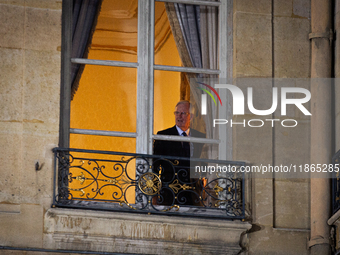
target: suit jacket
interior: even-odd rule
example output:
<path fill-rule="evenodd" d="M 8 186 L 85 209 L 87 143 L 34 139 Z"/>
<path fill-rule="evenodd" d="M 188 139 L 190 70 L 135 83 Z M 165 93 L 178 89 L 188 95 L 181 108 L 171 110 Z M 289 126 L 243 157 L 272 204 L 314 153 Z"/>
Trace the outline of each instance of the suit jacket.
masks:
<path fill-rule="evenodd" d="M 190 157 L 191 154 L 187 152 L 182 144 L 182 142 L 173 141 L 169 141 L 155 140 L 154 145 L 154 155 L 158 155 L 184 157 Z M 193 151 L 192 157 L 195 158 L 200 158 L 202 150 L 204 144 L 202 143 L 193 143 L 193 146 L 190 148 L 194 150 Z M 156 134 L 161 135 L 179 135 L 176 126 L 173 126 L 173 127 L 160 131 Z M 191 137 L 195 137 L 204 138 L 205 134 L 198 131 L 194 129 L 190 129 L 190 135 Z"/>
<path fill-rule="evenodd" d="M 156 196 L 154 203 L 160 205 L 170 205 L 174 204 L 187 205 L 195 205 L 198 200 L 198 196 L 193 195 L 191 192 L 184 192 L 182 191 L 176 195 L 171 190 L 168 185 L 177 179 L 183 184 L 184 183 L 190 186 L 196 185 L 190 177 L 190 160 L 180 160 L 179 164 L 173 167 L 167 160 L 156 160 L 153 165 L 154 169 L 153 171 L 157 174 L 161 173 L 161 178 L 163 187 L 160 192 L 160 196 L 156 202 Z M 204 144 L 200 143 L 195 143 L 191 146 L 187 143 L 188 147 L 183 146 L 184 142 L 170 141 L 155 140 L 154 145 L 154 155 L 158 155 L 178 157 L 190 157 L 190 150 L 193 150 L 193 158 L 199 158 Z M 179 135 L 176 126 L 160 131 L 156 134 L 161 135 Z M 193 129 L 190 129 L 190 136 L 204 138 L 205 134 Z M 162 166 L 162 172 L 159 172 L 160 166 Z"/>

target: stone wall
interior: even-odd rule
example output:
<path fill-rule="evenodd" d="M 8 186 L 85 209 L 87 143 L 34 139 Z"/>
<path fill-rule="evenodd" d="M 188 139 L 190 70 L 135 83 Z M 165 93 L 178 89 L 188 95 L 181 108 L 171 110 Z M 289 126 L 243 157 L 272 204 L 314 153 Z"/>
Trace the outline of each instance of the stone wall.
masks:
<path fill-rule="evenodd" d="M 263 0 L 259 1 L 243 0 L 234 0 L 234 60 L 233 67 L 234 78 L 310 78 L 310 43 L 308 36 L 310 29 L 310 0 Z M 249 181 L 249 189 L 251 193 L 248 203 L 252 219 L 255 226 L 249 235 L 249 254 L 308 254 L 307 244 L 310 228 L 310 209 L 309 192 L 310 188 L 309 179 L 287 179 L 274 174 L 270 174 L 263 178 L 254 178 Z M 252 165 L 269 164 L 274 165 L 301 164 L 310 163 L 310 121 L 297 112 L 290 112 L 287 117 L 299 120 L 299 126 L 291 130 L 278 125 L 273 128 L 269 125 L 259 129 L 238 127 L 233 130 L 233 147 L 235 160 L 248 160 Z M 279 85 L 268 82 L 256 87 L 262 92 L 257 94 L 259 101 L 265 101 L 264 98 L 271 97 L 271 87 Z M 252 115 L 246 115 L 245 120 L 254 119 Z M 271 105 L 260 105 L 265 109 L 269 109 Z M 275 112 L 273 118 L 281 119 L 279 115 Z M 239 123 L 245 116 L 235 118 Z M 269 116 L 261 117 L 257 116 L 256 119 L 265 119 Z"/>
<path fill-rule="evenodd" d="M 52 186 L 53 166 L 51 149 L 57 145 L 59 130 L 60 61 L 61 31 L 61 1 L 14 0 L 12 1 L 0 1 L 0 99 L 0 160 L 1 164 L 0 191 L 0 245 L 11 246 L 42 247 L 43 213 L 50 207 L 52 200 Z M 40 171 L 35 171 L 35 165 L 39 161 Z"/>

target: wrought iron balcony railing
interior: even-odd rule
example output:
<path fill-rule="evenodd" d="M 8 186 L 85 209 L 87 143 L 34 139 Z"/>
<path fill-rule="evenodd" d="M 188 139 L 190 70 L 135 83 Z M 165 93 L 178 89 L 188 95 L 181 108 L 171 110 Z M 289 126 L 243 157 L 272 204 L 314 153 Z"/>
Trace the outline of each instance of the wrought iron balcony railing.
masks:
<path fill-rule="evenodd" d="M 232 172 L 222 173 L 212 176 L 190 178 L 190 166 L 188 158 L 176 158 L 153 155 L 87 150 L 76 149 L 54 148 L 55 162 L 55 182 L 53 206 L 62 207 L 117 211 L 125 211 L 143 213 L 212 217 L 235 219 L 243 219 L 245 215 L 244 194 L 244 177 L 242 173 Z M 244 162 L 195 159 L 190 160 L 200 165 L 215 164 L 231 166 L 235 169 L 243 166 Z"/>

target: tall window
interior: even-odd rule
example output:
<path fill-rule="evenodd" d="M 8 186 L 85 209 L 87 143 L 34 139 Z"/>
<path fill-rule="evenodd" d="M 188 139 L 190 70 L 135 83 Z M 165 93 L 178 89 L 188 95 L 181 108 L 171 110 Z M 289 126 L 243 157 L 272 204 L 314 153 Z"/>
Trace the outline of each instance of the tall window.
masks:
<path fill-rule="evenodd" d="M 158 131 L 174 124 L 173 110 L 176 102 L 182 99 L 190 99 L 196 102 L 199 109 L 199 92 L 190 90 L 190 77 L 218 77 L 229 78 L 230 48 L 228 36 L 228 0 L 216 1 L 177 1 L 131 0 L 63 1 L 63 34 L 60 147 L 70 147 L 143 153 L 152 154 L 154 139 L 169 139 L 155 135 Z M 228 136 L 225 132 L 219 135 L 219 146 L 227 150 Z M 218 116 L 223 117 L 228 113 L 220 111 Z M 214 136 L 208 142 L 217 142 Z M 90 2 L 90 6 L 84 6 L 84 2 Z M 225 155 L 220 155 L 220 159 L 225 159 Z M 221 90 L 220 97 L 225 96 Z"/>
<path fill-rule="evenodd" d="M 60 148 L 55 150 L 58 161 L 58 188 L 55 203 L 59 205 L 83 206 L 76 201 L 82 200 L 86 204 L 91 202 L 108 203 L 112 209 L 121 206 L 128 210 L 146 210 L 159 212 L 166 212 L 186 206 L 204 206 L 217 212 L 214 216 L 235 217 L 244 217 L 243 188 L 242 180 L 239 176 L 193 177 L 188 174 L 188 160 L 164 159 L 158 156 L 148 156 L 136 154 L 152 154 L 155 140 L 182 141 L 182 148 L 200 143 L 217 145 L 208 152 L 209 162 L 231 159 L 231 131 L 215 132 L 211 129 L 212 117 L 228 119 L 227 107 L 220 109 L 211 102 L 206 107 L 212 111 L 202 117 L 201 108 L 202 91 L 193 86 L 193 81 L 209 78 L 223 78 L 227 83 L 231 73 L 231 29 L 228 5 L 232 0 L 211 1 L 181 0 L 88 0 L 65 0 L 63 4 L 63 11 L 60 135 Z M 190 100 L 196 108 L 194 121 L 191 126 L 206 134 L 207 138 L 190 137 L 190 144 L 185 136 L 157 135 L 158 131 L 174 125 L 174 110 L 176 103 L 181 100 Z M 223 89 L 218 96 L 224 100 L 228 97 Z M 167 179 L 165 167 L 171 170 L 171 178 Z M 228 164 L 234 164 L 239 167 L 241 163 L 224 161 Z M 195 209 L 189 213 L 197 214 Z M 209 214 L 208 210 L 200 213 Z M 185 208 L 181 213 L 187 213 Z M 128 155 L 128 159 L 121 155 Z"/>

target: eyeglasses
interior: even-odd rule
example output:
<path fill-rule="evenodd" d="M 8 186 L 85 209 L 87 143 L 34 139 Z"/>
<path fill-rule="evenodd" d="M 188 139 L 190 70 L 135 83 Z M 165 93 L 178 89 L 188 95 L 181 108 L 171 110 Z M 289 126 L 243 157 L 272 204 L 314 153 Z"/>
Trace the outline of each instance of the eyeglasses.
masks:
<path fill-rule="evenodd" d="M 186 116 L 190 114 L 187 112 L 180 112 L 176 111 L 175 110 L 174 115 L 178 116 L 179 115 Z"/>

